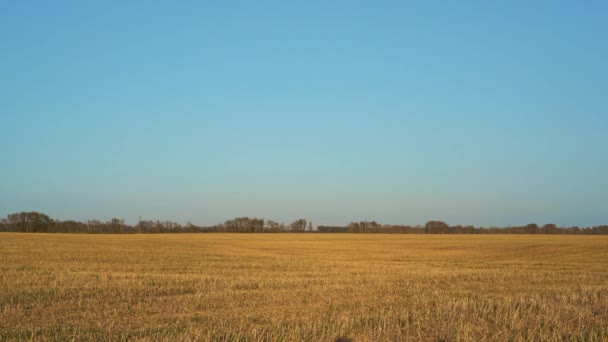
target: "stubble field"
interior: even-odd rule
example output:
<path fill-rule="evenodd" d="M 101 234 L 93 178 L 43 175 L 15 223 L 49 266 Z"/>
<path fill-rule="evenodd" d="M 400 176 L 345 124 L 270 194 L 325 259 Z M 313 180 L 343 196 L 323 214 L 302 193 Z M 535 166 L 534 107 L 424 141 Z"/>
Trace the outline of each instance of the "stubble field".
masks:
<path fill-rule="evenodd" d="M 460 340 L 567 340 L 608 341 L 608 236 L 448 235 L 282 234 L 176 234 L 154 235 L 84 235 L 1 233 L 0 238 L 0 340 L 113 340 L 290 341 L 333 341 L 337 339 L 359 341 Z"/>

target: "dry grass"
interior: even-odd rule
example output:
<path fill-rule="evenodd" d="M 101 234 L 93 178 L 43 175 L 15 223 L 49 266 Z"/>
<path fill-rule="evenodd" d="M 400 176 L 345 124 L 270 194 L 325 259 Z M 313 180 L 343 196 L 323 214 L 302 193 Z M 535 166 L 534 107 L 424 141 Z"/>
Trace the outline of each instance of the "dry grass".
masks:
<path fill-rule="evenodd" d="M 608 340 L 608 236 L 436 236 L 412 235 L 290 234 L 79 235 L 2 233 L 0 239 L 0 340 L 155 340 L 331 341 L 343 336 L 359 341 L 447 340 Z"/>

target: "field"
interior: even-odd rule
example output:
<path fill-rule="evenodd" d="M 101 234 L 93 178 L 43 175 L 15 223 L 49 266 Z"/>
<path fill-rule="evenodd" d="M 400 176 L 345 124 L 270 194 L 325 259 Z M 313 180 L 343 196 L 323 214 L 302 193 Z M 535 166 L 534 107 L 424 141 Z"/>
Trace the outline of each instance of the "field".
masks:
<path fill-rule="evenodd" d="M 0 237 L 0 340 L 107 340 L 298 341 L 349 341 L 464 340 L 569 340 L 608 341 L 608 236 L 448 235 L 285 234 L 175 234 L 153 235 L 82 235 L 2 233 Z"/>

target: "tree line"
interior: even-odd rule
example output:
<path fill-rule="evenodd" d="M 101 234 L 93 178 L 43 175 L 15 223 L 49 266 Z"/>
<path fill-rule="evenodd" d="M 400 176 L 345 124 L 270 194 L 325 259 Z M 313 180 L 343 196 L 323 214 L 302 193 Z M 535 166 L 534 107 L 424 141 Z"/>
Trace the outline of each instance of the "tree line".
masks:
<path fill-rule="evenodd" d="M 114 218 L 105 222 L 97 220 L 89 220 L 85 222 L 70 220 L 63 221 L 51 218 L 47 215 L 37 212 L 21 212 L 8 215 L 5 219 L 0 219 L 0 232 L 33 232 L 56 233 L 95 233 L 99 234 L 108 233 L 116 234 L 121 233 L 202 233 L 223 232 L 246 233 L 279 233 L 283 232 L 302 233 L 306 232 L 329 233 L 375 233 L 408 234 L 556 234 L 579 235 L 608 235 L 608 225 L 588 227 L 559 227 L 554 224 L 546 224 L 542 226 L 533 223 L 522 226 L 496 227 L 451 226 L 442 221 L 429 221 L 423 226 L 396 225 L 380 224 L 374 221 L 366 221 L 352 222 L 345 226 L 319 226 L 315 228 L 312 223 L 303 218 L 294 221 L 288 224 L 266 219 L 243 217 L 238 217 L 213 226 L 198 226 L 191 223 L 184 225 L 170 221 L 151 221 L 141 220 L 135 225 L 126 224 L 122 219 Z"/>
<path fill-rule="evenodd" d="M 332 227 L 319 226 L 318 231 L 323 232 L 366 233 L 390 233 L 413 234 L 554 234 L 577 235 L 608 235 L 608 225 L 604 225 L 589 227 L 580 227 L 576 226 L 566 227 L 559 227 L 554 224 L 547 224 L 540 226 L 534 223 L 521 226 L 497 227 L 475 227 L 470 225 L 466 226 L 459 225 L 451 226 L 442 221 L 429 221 L 424 226 L 394 225 L 380 224 L 374 221 L 362 221 L 358 222 L 352 222 L 348 225 L 344 227 Z"/>

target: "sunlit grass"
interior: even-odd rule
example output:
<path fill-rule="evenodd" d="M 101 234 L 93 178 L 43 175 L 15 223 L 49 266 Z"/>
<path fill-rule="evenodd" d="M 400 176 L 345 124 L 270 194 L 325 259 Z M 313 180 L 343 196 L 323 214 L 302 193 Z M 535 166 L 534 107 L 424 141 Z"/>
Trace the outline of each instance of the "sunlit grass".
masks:
<path fill-rule="evenodd" d="M 486 236 L 311 234 L 192 234 L 138 235 L 78 235 L 3 233 L 0 238 L 0 340 L 36 339 L 41 340 L 111 340 L 132 339 L 155 340 L 234 340 L 321 341 L 347 337 L 357 341 L 448 340 L 572 340 L 599 341 L 608 339 L 608 236 Z"/>

